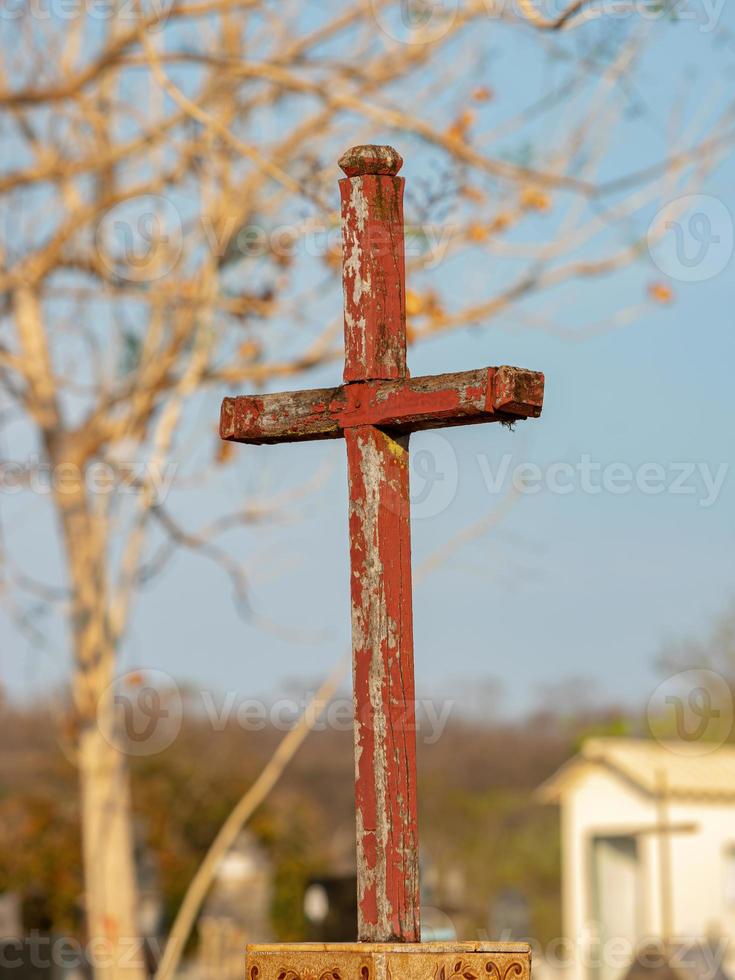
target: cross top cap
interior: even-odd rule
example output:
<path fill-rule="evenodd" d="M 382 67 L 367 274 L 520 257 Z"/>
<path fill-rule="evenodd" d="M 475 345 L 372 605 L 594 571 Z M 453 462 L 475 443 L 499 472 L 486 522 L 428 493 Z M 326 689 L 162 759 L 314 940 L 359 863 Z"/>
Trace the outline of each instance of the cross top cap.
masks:
<path fill-rule="evenodd" d="M 375 145 L 369 144 L 351 147 L 340 157 L 338 164 L 347 177 L 352 177 L 366 175 L 382 175 L 395 176 L 403 165 L 403 158 L 393 147 L 386 145 Z"/>

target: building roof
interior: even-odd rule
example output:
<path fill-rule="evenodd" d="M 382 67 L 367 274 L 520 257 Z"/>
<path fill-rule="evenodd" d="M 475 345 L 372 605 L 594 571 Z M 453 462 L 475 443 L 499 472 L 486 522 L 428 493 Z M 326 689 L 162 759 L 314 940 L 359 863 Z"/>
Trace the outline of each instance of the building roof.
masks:
<path fill-rule="evenodd" d="M 601 767 L 613 773 L 648 796 L 656 796 L 664 790 L 669 797 L 713 801 L 725 799 L 735 800 L 735 745 L 724 745 L 703 753 L 703 742 L 667 741 L 613 737 L 591 738 L 584 742 L 581 752 L 566 763 L 538 789 L 538 797 L 546 803 L 558 803 L 584 773 Z"/>

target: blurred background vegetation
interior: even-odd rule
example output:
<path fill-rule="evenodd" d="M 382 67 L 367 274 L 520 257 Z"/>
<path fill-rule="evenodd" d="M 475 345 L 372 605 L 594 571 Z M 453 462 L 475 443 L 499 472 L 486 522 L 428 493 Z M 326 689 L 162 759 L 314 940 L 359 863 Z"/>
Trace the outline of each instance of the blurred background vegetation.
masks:
<path fill-rule="evenodd" d="M 422 860 L 431 862 L 438 880 L 436 904 L 447 905 L 441 882 L 458 869 L 465 883 L 459 926 L 468 937 L 487 929 L 489 902 L 507 886 L 521 886 L 530 899 L 534 933 L 542 942 L 559 934 L 558 810 L 534 802 L 534 789 L 572 753 L 584 733 L 634 731 L 639 721 L 618 708 L 570 717 L 539 713 L 515 722 L 450 721 L 442 737 L 432 746 L 419 742 L 419 772 Z M 59 931 L 80 935 L 82 878 L 79 856 L 76 774 L 57 737 L 54 708 L 42 702 L 23 708 L 4 703 L 0 712 L 0 821 L 4 843 L 0 856 L 0 891 L 18 891 L 38 906 L 37 918 Z M 246 731 L 233 719 L 215 734 L 208 719 L 186 711 L 180 736 L 161 754 L 132 760 L 132 781 L 137 845 L 150 849 L 170 922 L 198 865 L 222 823 L 273 752 L 281 733 L 275 730 Z M 293 941 L 305 936 L 303 897 L 308 878 L 329 871 L 333 860 L 332 842 L 339 837 L 352 841 L 354 817 L 351 733 L 328 731 L 314 732 L 249 827 L 275 864 L 275 890 L 271 913 L 275 934 Z"/>

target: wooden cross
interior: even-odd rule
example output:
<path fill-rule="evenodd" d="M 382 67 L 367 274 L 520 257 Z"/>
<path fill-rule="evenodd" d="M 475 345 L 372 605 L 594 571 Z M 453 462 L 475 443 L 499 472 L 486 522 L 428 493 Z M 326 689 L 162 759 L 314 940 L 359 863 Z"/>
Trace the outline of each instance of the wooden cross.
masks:
<path fill-rule="evenodd" d="M 396 176 L 404 161 L 392 147 L 367 145 L 350 148 L 338 162 L 347 177 L 340 180 L 342 227 L 345 353 L 344 384 L 336 388 L 224 398 L 219 432 L 224 440 L 258 444 L 344 437 L 348 461 L 357 851 L 358 939 L 365 942 L 419 942 L 420 936 L 408 443 L 410 433 L 423 429 L 488 422 L 508 422 L 541 415 L 544 375 L 508 366 L 410 379 L 406 365 L 406 341 L 403 203 L 404 178 Z"/>

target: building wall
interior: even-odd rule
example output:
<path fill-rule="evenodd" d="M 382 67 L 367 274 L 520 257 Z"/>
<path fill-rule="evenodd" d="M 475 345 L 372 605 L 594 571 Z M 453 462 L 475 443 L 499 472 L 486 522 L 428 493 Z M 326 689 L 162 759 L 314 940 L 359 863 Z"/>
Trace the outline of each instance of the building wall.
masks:
<path fill-rule="evenodd" d="M 567 972 L 568 980 L 610 980 L 616 970 L 599 973 L 589 966 L 595 962 L 597 929 L 593 919 L 592 841 L 595 836 L 626 834 L 661 822 L 656 802 L 619 777 L 601 768 L 580 775 L 565 795 L 562 804 L 562 893 L 564 934 L 570 944 L 571 967 Z M 726 901 L 726 848 L 735 846 L 735 807 L 731 804 L 671 803 L 667 806 L 666 823 L 697 824 L 696 832 L 670 835 L 669 841 L 673 894 L 671 898 L 672 934 L 684 937 L 724 936 L 735 941 L 735 907 Z M 640 877 L 640 938 L 660 937 L 662 933 L 660 846 L 658 835 L 649 834 L 638 837 Z M 611 948 L 606 959 L 618 963 L 625 959 L 623 944 L 617 949 Z M 725 965 L 735 966 L 735 956 L 729 955 Z"/>
<path fill-rule="evenodd" d="M 677 804 L 669 806 L 669 820 L 674 823 L 690 822 L 699 825 L 695 834 L 675 834 L 672 839 L 673 914 L 674 934 L 727 936 L 735 941 L 735 906 L 726 900 L 726 850 L 735 848 L 735 807 L 727 804 Z"/>

